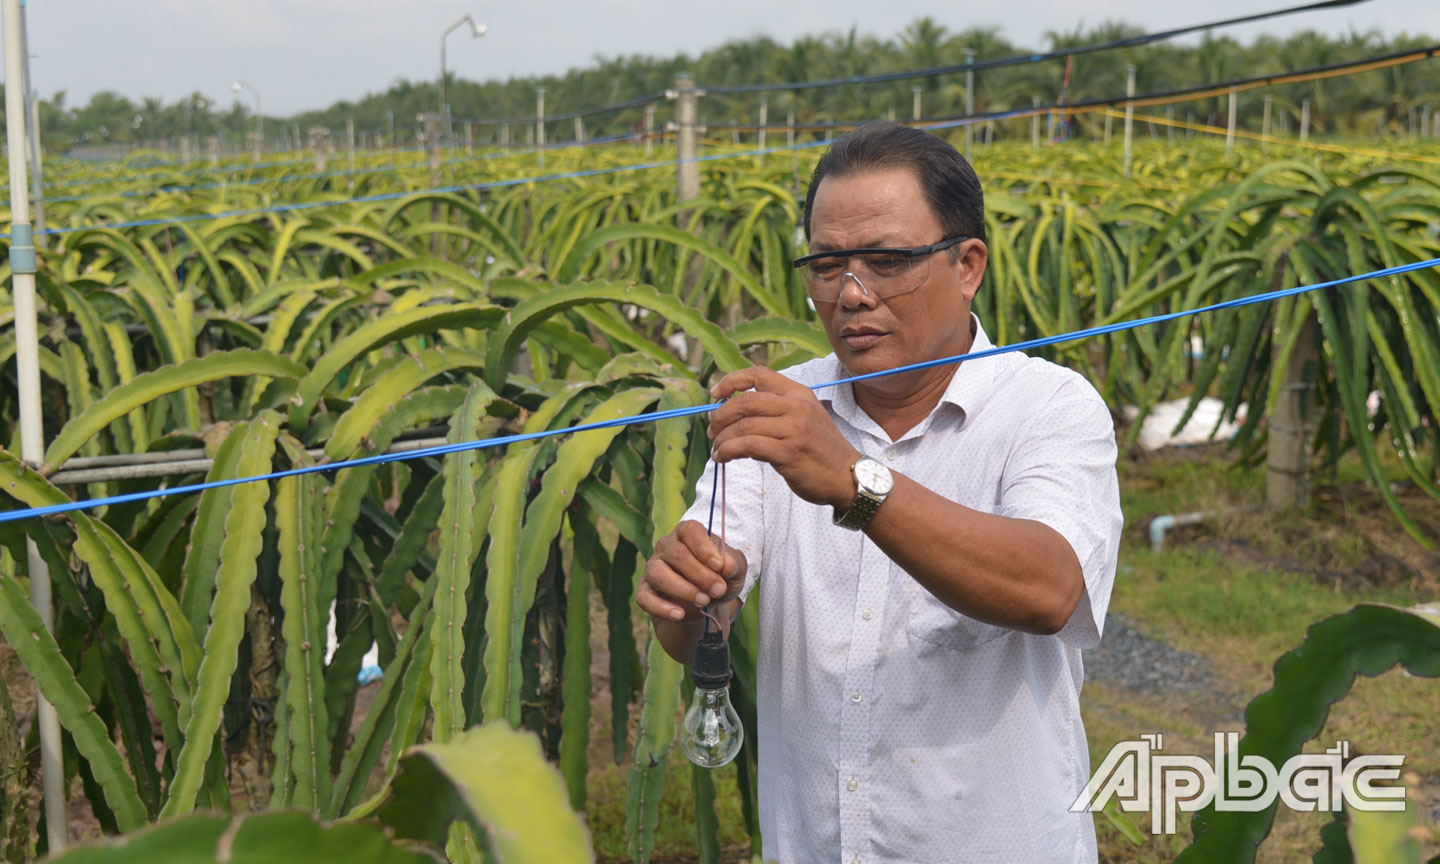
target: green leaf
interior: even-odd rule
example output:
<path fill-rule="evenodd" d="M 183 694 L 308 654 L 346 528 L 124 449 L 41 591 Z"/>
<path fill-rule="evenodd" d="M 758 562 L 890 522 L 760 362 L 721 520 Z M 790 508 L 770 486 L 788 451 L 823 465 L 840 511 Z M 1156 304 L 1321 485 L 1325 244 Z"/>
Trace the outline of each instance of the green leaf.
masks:
<path fill-rule="evenodd" d="M 174 393 L 196 385 L 229 377 L 263 375 L 274 377 L 298 377 L 306 371 L 300 365 L 270 352 L 246 349 L 218 352 L 144 373 L 106 394 L 82 414 L 65 425 L 47 449 L 42 474 L 51 474 L 93 436 L 117 419 L 165 394 Z"/>
<path fill-rule="evenodd" d="M 1361 604 L 1348 612 L 1311 625 L 1304 644 L 1282 656 L 1274 666 L 1274 687 L 1255 698 L 1245 710 L 1246 732 L 1239 744 L 1239 757 L 1258 755 L 1278 767 L 1300 752 L 1303 743 L 1321 733 L 1331 705 L 1345 696 L 1357 675 L 1376 676 L 1399 664 L 1413 676 L 1440 677 L 1440 608 L 1422 606 L 1409 609 L 1379 604 Z M 1180 862 L 1204 861 L 1253 862 L 1258 845 L 1269 832 L 1278 805 L 1257 812 L 1217 811 L 1213 804 L 1191 817 L 1195 840 L 1176 860 Z"/>
<path fill-rule="evenodd" d="M 231 508 L 225 518 L 225 536 L 221 547 L 210 626 L 206 632 L 189 721 L 184 731 L 185 742 L 176 759 L 176 771 L 161 818 L 189 812 L 194 806 L 215 739 L 244 633 L 244 615 L 250 604 L 251 586 L 256 577 L 256 560 L 261 550 L 269 488 L 264 482 L 236 485 Z M 245 436 L 238 465 L 242 476 L 253 476 L 268 472 L 272 464 L 279 417 L 268 411 L 253 421 L 236 425 L 229 434 Z"/>
<path fill-rule="evenodd" d="M 401 772 L 392 783 L 391 796 L 379 814 L 382 821 L 395 831 L 396 836 L 422 839 L 438 844 L 445 842 L 452 821 L 464 820 L 484 839 L 489 852 L 499 864 L 548 864 L 593 861 L 588 834 L 578 814 L 570 809 L 561 775 L 546 762 L 537 738 L 532 733 L 515 731 L 502 721 L 493 721 L 462 734 L 448 744 L 430 744 L 415 749 L 402 761 Z"/>
<path fill-rule="evenodd" d="M 70 734 L 80 754 L 88 763 L 121 830 L 133 831 L 146 823 L 146 813 L 133 777 L 127 770 L 122 756 L 111 741 L 88 696 L 80 685 L 52 635 L 46 629 L 25 591 L 13 577 L 0 572 L 0 631 L 35 681 L 40 692 L 54 708 L 61 724 Z"/>

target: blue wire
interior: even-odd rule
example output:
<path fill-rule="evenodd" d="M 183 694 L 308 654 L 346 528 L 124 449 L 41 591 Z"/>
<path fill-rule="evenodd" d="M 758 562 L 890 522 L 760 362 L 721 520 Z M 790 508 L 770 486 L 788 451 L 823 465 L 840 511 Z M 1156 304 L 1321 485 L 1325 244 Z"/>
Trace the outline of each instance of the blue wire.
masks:
<path fill-rule="evenodd" d="M 212 214 L 200 214 L 57 228 L 34 232 L 37 236 L 66 234 L 92 230 L 105 230 L 175 224 L 320 208 L 355 203 L 370 203 L 430 194 L 444 194 L 507 187 L 526 184 L 640 171 L 677 165 L 735 159 L 784 151 L 806 149 L 825 146 L 834 142 L 828 138 L 819 141 L 732 153 L 712 154 L 684 160 L 669 160 L 634 164 L 601 169 L 585 169 L 554 174 L 421 189 L 400 192 L 284 204 L 246 210 L 235 210 Z M 964 124 L 952 123 L 934 126 L 940 128 Z"/>
<path fill-rule="evenodd" d="M 554 437 L 565 434 L 706 414 L 718 408 L 722 403 L 707 404 L 640 414 L 557 429 L 503 436 L 475 441 L 450 443 L 401 453 L 380 454 L 322 465 L 306 466 L 249 477 L 231 478 L 95 499 L 73 501 L 35 508 L 0 512 L 0 523 L 52 515 L 104 506 L 135 502 L 176 494 L 184 494 L 252 482 L 444 455 Z M 1440 266 L 1440 257 L 1401 265 L 1312 285 L 1289 288 L 1231 300 L 1195 309 L 1162 314 L 1126 322 L 1120 322 L 997 347 L 978 352 L 947 357 L 812 385 L 811 389 L 816 390 L 926 369 L 1114 333 L 1210 312 L 1241 307 L 1318 290 Z"/>

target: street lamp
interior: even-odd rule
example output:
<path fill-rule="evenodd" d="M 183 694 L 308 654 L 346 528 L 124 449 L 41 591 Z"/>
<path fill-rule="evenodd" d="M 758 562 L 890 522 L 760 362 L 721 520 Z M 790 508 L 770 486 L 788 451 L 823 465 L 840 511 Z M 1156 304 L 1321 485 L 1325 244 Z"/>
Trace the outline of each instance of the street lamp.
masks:
<path fill-rule="evenodd" d="M 440 111 L 443 118 L 448 116 L 449 112 L 445 94 L 446 66 L 446 54 L 445 41 L 449 34 L 463 25 L 468 23 L 470 25 L 472 38 L 479 38 L 487 32 L 486 24 L 476 22 L 472 15 L 466 15 L 458 20 L 443 31 L 440 41 L 440 68 L 439 87 Z"/>
<path fill-rule="evenodd" d="M 261 94 L 254 86 L 240 80 L 237 80 L 232 83 L 232 90 L 237 94 L 248 88 L 254 95 L 256 104 L 257 130 L 257 153 L 263 148 L 263 114 L 261 106 Z"/>

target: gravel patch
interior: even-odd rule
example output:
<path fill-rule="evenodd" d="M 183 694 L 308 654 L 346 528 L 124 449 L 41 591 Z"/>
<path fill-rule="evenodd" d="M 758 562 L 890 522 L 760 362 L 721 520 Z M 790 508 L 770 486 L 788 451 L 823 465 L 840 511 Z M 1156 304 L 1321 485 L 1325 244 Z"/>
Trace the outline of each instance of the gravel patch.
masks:
<path fill-rule="evenodd" d="M 1107 615 L 1101 643 L 1084 654 L 1085 676 L 1087 680 L 1099 681 L 1144 692 L 1220 695 L 1212 662 L 1206 657 L 1186 652 L 1141 634 L 1124 615 L 1112 613 Z"/>

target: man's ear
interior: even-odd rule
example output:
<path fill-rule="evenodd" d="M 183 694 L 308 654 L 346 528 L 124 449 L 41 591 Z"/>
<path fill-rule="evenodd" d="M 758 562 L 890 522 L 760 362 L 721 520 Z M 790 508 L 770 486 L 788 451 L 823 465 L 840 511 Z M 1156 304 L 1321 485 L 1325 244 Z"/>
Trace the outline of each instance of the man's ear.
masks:
<path fill-rule="evenodd" d="M 979 288 L 988 263 L 988 248 L 985 243 L 977 238 L 971 238 L 960 245 L 960 258 L 956 265 L 960 267 L 962 293 L 967 302 L 972 301 Z"/>

